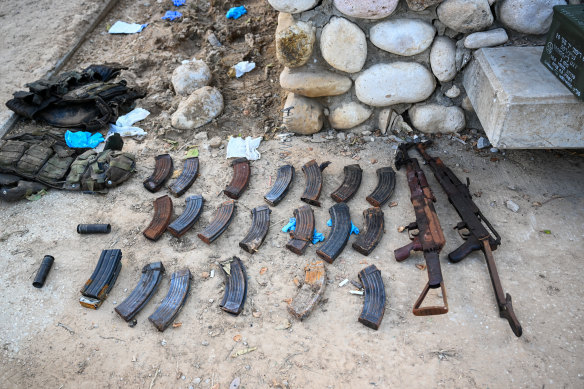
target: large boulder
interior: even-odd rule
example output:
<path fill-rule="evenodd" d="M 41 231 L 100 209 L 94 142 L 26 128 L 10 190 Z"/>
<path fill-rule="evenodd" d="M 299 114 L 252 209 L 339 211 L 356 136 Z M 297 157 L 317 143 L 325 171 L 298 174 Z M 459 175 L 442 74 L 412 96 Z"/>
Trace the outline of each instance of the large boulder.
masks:
<path fill-rule="evenodd" d="M 435 79 L 431 72 L 422 65 L 414 62 L 394 62 L 390 64 L 377 64 L 362 72 L 355 82 L 355 88 L 358 99 L 364 103 L 373 106 L 387 106 L 402 103 L 411 103 L 423 101 L 431 95 L 435 88 Z"/>
<path fill-rule="evenodd" d="M 398 4 L 399 0 L 334 0 L 335 7 L 342 13 L 350 17 L 369 19 L 379 19 L 384 18 L 392 14 L 395 10 Z"/>
<path fill-rule="evenodd" d="M 287 97 L 283 112 L 283 122 L 288 130 L 298 134 L 307 135 L 317 133 L 322 128 L 324 121 L 324 115 L 323 108 L 316 100 L 290 93 Z"/>
<path fill-rule="evenodd" d="M 464 111 L 460 108 L 455 106 L 447 107 L 436 104 L 427 104 L 425 105 L 415 104 L 408 112 L 413 125 L 417 129 L 425 133 L 453 133 L 462 130 L 466 126 Z"/>
<path fill-rule="evenodd" d="M 453 80 L 457 73 L 456 60 L 456 45 L 453 40 L 445 36 L 436 37 L 430 53 L 430 64 L 433 73 L 440 82 L 447 82 Z"/>
<path fill-rule="evenodd" d="M 532 34 L 537 35 L 546 33 L 549 29 L 551 25 L 553 13 L 553 7 L 556 5 L 565 5 L 567 1 L 561 0 L 502 0 L 497 3 L 496 10 L 498 19 L 504 26 L 519 32 L 527 34 Z"/>
<path fill-rule="evenodd" d="M 277 33 L 276 34 L 276 54 L 279 62 L 288 67 L 298 67 L 304 65 L 309 59 L 313 51 L 313 47 L 316 39 L 316 28 L 310 23 L 300 21 Z"/>
<path fill-rule="evenodd" d="M 350 129 L 366 121 L 370 117 L 373 112 L 371 109 L 357 102 L 347 102 L 331 109 L 329 116 L 329 122 L 334 129 Z"/>
<path fill-rule="evenodd" d="M 314 8 L 318 4 L 319 0 L 268 0 L 269 4 L 275 9 L 281 12 L 292 13 L 298 13 Z"/>
<path fill-rule="evenodd" d="M 219 90 L 213 87 L 206 86 L 197 90 L 179 104 L 177 111 L 171 116 L 171 123 L 173 127 L 183 130 L 191 130 L 202 126 L 208 123 L 215 118 L 220 115 L 224 107 L 223 97 Z"/>
<path fill-rule="evenodd" d="M 393 19 L 374 25 L 370 30 L 370 39 L 373 44 L 383 50 L 396 54 L 404 56 L 410 56 L 421 53 L 431 45 L 436 32 L 433 26 L 428 23 L 418 19 Z"/>
<path fill-rule="evenodd" d="M 334 68 L 349 73 L 354 73 L 361 70 L 365 62 L 367 55 L 367 44 L 364 32 L 355 24 L 343 18 L 337 17 L 333 17 L 327 25 L 323 28 L 320 40 L 321 53 L 324 59 Z"/>
<path fill-rule="evenodd" d="M 211 71 L 204 61 L 195 59 L 191 61 L 186 61 L 175 69 L 171 79 L 176 95 L 188 96 L 201 87 L 209 85 L 211 81 L 212 77 Z"/>
<path fill-rule="evenodd" d="M 352 87 L 352 80 L 348 77 L 328 71 L 320 69 L 315 69 L 301 68 L 297 70 L 292 70 L 285 67 L 280 76 L 280 84 L 283 89 L 290 91 L 294 93 L 309 97 L 319 97 L 340 95 L 347 92 Z"/>

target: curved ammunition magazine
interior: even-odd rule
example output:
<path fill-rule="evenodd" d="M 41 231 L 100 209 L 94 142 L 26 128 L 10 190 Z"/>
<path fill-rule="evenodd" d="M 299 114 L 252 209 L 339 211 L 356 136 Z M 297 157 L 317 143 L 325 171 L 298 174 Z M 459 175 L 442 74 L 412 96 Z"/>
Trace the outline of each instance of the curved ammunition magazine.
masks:
<path fill-rule="evenodd" d="M 316 206 L 321 206 L 319 199 L 322 189 L 323 178 L 322 177 L 322 172 L 331 162 L 325 162 L 319 166 L 315 160 L 311 160 L 302 167 L 302 169 L 305 175 L 305 184 L 306 186 L 304 192 L 301 197 L 301 200 L 309 204 Z"/>
<path fill-rule="evenodd" d="M 382 237 L 384 232 L 384 214 L 380 207 L 373 207 L 365 210 L 363 214 L 365 221 L 365 231 L 358 235 L 356 240 L 353 242 L 352 246 L 355 250 L 364 255 L 367 256 L 376 248 Z"/>
<path fill-rule="evenodd" d="M 152 174 L 148 179 L 143 182 L 144 187 L 149 191 L 153 193 L 157 192 L 171 176 L 173 172 L 173 162 L 171 156 L 168 154 L 163 154 L 155 157 L 155 168 Z"/>
<path fill-rule="evenodd" d="M 245 268 L 239 258 L 234 256 L 229 263 L 230 269 L 229 274 L 222 268 L 226 278 L 225 293 L 222 301 L 220 305 L 221 309 L 227 312 L 235 315 L 239 315 L 243 309 L 246 298 L 247 290 L 247 276 Z"/>
<path fill-rule="evenodd" d="M 291 301 L 287 308 L 290 314 L 300 320 L 306 319 L 314 309 L 322 297 L 326 284 L 326 274 L 324 264 L 322 261 L 317 261 L 310 264 L 305 267 L 305 281 L 298 293 Z"/>
<path fill-rule="evenodd" d="M 375 330 L 379 328 L 385 312 L 385 302 L 386 298 L 384 284 L 380 272 L 375 265 L 370 265 L 358 273 L 358 276 L 365 290 L 365 295 L 363 308 L 358 320 L 360 322 L 366 326 Z"/>
<path fill-rule="evenodd" d="M 304 205 L 297 209 L 295 209 L 293 213 L 296 220 L 296 225 L 295 230 L 291 232 L 292 239 L 287 243 L 286 248 L 298 255 L 302 255 L 312 240 L 314 234 L 315 226 L 314 212 L 309 205 Z"/>
<path fill-rule="evenodd" d="M 163 264 L 160 262 L 155 262 L 145 266 L 142 270 L 142 275 L 136 287 L 126 299 L 122 303 L 115 307 L 115 311 L 126 321 L 133 319 L 136 314 L 141 311 L 151 298 L 159 286 L 162 276 L 165 271 Z"/>
<path fill-rule="evenodd" d="M 251 211 L 252 215 L 252 225 L 246 236 L 239 244 L 240 247 L 251 254 L 256 253 L 263 242 L 268 232 L 270 224 L 270 218 L 271 210 L 266 204 L 255 208 Z"/>
<path fill-rule="evenodd" d="M 122 266 L 121 262 L 122 254 L 121 250 L 116 249 L 110 250 L 103 250 L 101 254 L 95 269 L 91 276 L 86 282 L 80 291 L 83 296 L 80 300 L 81 305 L 93 309 L 97 309 L 106 298 L 116 281 Z"/>
<path fill-rule="evenodd" d="M 187 298 L 190 287 L 191 274 L 189 269 L 185 268 L 172 274 L 168 293 L 160 305 L 152 315 L 148 319 L 158 330 L 162 332 L 171 324 L 182 308 Z"/>
<path fill-rule="evenodd" d="M 345 247 L 349 239 L 351 231 L 351 221 L 349 207 L 344 203 L 337 203 L 328 210 L 331 217 L 332 225 L 331 231 L 328 237 L 322 246 L 316 252 L 318 256 L 331 264 L 335 260 Z"/>
<path fill-rule="evenodd" d="M 143 231 L 143 235 L 150 240 L 157 241 L 166 230 L 170 222 L 173 212 L 173 204 L 171 198 L 167 195 L 155 199 L 154 204 L 154 216 L 148 227 Z"/>
<path fill-rule="evenodd" d="M 346 202 L 352 198 L 358 190 L 360 186 L 362 178 L 362 170 L 358 164 L 352 164 L 344 167 L 344 180 L 340 187 L 333 192 L 330 196 L 337 202 Z"/>
<path fill-rule="evenodd" d="M 231 222 L 234 214 L 235 208 L 235 203 L 233 200 L 229 200 L 222 203 L 221 205 L 216 211 L 213 219 L 210 223 L 198 236 L 201 240 L 208 244 L 212 243 L 215 240 L 225 231 Z"/>
<path fill-rule="evenodd" d="M 265 201 L 272 206 L 276 206 L 287 194 L 295 175 L 295 168 L 291 165 L 284 165 L 279 168 L 277 173 L 277 177 L 271 189 L 264 197 Z"/>
<path fill-rule="evenodd" d="M 183 169 L 179 177 L 169 188 L 170 193 L 177 197 L 182 196 L 192 185 L 198 176 L 199 165 L 199 161 L 198 157 L 194 157 L 190 158 L 186 158 Z"/>
<path fill-rule="evenodd" d="M 238 199 L 248 186 L 250 175 L 250 166 L 249 161 L 245 158 L 238 158 L 232 162 L 234 173 L 230 184 L 226 187 L 224 191 L 225 195 L 233 199 Z"/>
<path fill-rule="evenodd" d="M 393 193 L 395 187 L 396 181 L 395 171 L 390 167 L 385 167 L 376 170 L 378 178 L 378 184 L 374 191 L 370 195 L 366 197 L 366 200 L 372 205 L 376 207 L 380 207 L 384 205 L 391 197 Z"/>
<path fill-rule="evenodd" d="M 185 208 L 182 214 L 167 227 L 168 231 L 176 237 L 178 238 L 182 236 L 191 229 L 198 219 L 201 213 L 202 207 L 204 202 L 204 198 L 200 195 L 188 196 L 185 202 Z"/>

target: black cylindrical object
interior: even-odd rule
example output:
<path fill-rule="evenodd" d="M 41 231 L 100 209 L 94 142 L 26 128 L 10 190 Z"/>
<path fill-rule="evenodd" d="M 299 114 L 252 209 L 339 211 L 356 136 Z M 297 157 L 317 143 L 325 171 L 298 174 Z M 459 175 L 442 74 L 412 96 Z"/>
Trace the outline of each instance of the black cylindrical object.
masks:
<path fill-rule="evenodd" d="M 43 288 L 45 281 L 52 266 L 54 261 L 54 256 L 46 255 L 43 259 L 39 269 L 37 273 L 33 282 L 33 286 L 36 288 Z"/>
<path fill-rule="evenodd" d="M 80 234 L 106 234 L 111 232 L 111 225 L 109 224 L 79 224 L 77 227 L 77 232 Z"/>

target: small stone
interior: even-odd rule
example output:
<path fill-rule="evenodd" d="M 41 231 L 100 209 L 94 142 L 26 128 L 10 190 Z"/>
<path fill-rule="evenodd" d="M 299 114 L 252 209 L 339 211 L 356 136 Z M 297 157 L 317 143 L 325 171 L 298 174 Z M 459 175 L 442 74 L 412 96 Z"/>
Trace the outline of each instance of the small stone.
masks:
<path fill-rule="evenodd" d="M 201 274 L 201 278 L 205 279 L 209 278 L 209 273 L 207 272 L 202 272 Z"/>
<path fill-rule="evenodd" d="M 488 0 L 446 0 L 437 7 L 437 14 L 440 21 L 453 30 L 463 33 L 467 33 L 484 30 L 492 24 L 494 20 Z"/>
<path fill-rule="evenodd" d="M 282 88 L 294 93 L 308 97 L 313 97 L 332 96 L 344 94 L 351 88 L 352 82 L 350 78 L 339 74 L 319 69 L 308 70 L 304 68 L 301 70 L 292 70 L 285 67 L 280 76 L 280 84 Z"/>
<path fill-rule="evenodd" d="M 333 17 L 323 29 L 320 39 L 320 43 L 321 53 L 324 59 L 334 68 L 345 72 L 352 73 L 359 72 L 362 68 L 365 62 L 367 55 L 367 44 L 364 32 L 355 24 L 341 17 Z"/>
<path fill-rule="evenodd" d="M 182 375 L 181 378 L 183 380 L 187 379 L 186 378 L 186 376 Z"/>
<path fill-rule="evenodd" d="M 499 151 L 499 149 L 494 147 L 492 147 L 491 149 L 490 147 L 490 152 L 493 153 L 498 153 Z"/>
<path fill-rule="evenodd" d="M 451 133 L 461 131 L 465 126 L 465 118 L 463 110 L 458 107 L 446 107 L 436 104 L 430 104 L 422 105 L 416 104 L 408 111 L 414 127 L 420 131 L 427 133 Z"/>
<path fill-rule="evenodd" d="M 194 61 L 189 61 L 177 67 L 174 71 L 172 77 L 172 83 L 176 94 L 183 96 L 188 96 L 198 89 L 210 84 L 212 77 L 211 71 L 205 62 L 201 60 L 192 60 Z"/>
<path fill-rule="evenodd" d="M 350 17 L 368 19 L 379 19 L 384 18 L 392 14 L 395 10 L 398 4 L 398 0 L 334 0 L 335 7 L 342 13 Z"/>
<path fill-rule="evenodd" d="M 318 4 L 319 0 L 268 0 L 269 4 L 275 9 L 281 12 L 293 13 L 298 13 L 314 8 Z"/>
<path fill-rule="evenodd" d="M 513 212 L 516 213 L 519 211 L 520 207 L 516 203 L 511 200 L 507 200 L 506 203 L 505 202 L 507 208 Z"/>
<path fill-rule="evenodd" d="M 198 133 L 193 137 L 197 140 L 207 140 L 208 138 L 208 133 L 205 131 L 203 131 Z"/>
<path fill-rule="evenodd" d="M 440 82 L 447 82 L 455 78 L 457 72 L 456 65 L 456 46 L 455 41 L 445 36 L 435 38 L 430 54 L 430 64 L 433 73 Z"/>
<path fill-rule="evenodd" d="M 277 58 L 282 65 L 289 67 L 298 67 L 306 64 L 312 54 L 314 45 L 316 38 L 315 34 L 316 30 L 314 26 L 310 23 L 300 21 L 276 34 L 276 52 Z"/>
<path fill-rule="evenodd" d="M 373 44 L 383 50 L 396 54 L 404 56 L 411 56 L 423 52 L 432 44 L 436 31 L 432 25 L 419 19 L 393 19 L 374 25 L 370 30 L 370 39 Z"/>
<path fill-rule="evenodd" d="M 171 122 L 172 126 L 178 129 L 187 130 L 198 128 L 208 123 L 216 117 L 220 115 L 223 109 L 223 97 L 218 89 L 210 86 L 206 86 L 197 90 L 186 99 L 180 103 L 176 112 L 172 115 Z"/>
<path fill-rule="evenodd" d="M 468 96 L 466 96 L 462 99 L 461 106 L 465 111 L 470 112 L 474 112 L 474 109 L 470 100 Z"/>
<path fill-rule="evenodd" d="M 204 346 L 208 346 L 209 344 L 209 342 L 204 340 L 200 343 Z"/>
<path fill-rule="evenodd" d="M 561 0 L 504 0 L 497 2 L 496 11 L 498 20 L 506 27 L 519 32 L 527 34 L 532 34 L 537 35 L 546 33 L 549 29 L 551 25 L 553 13 L 553 7 L 556 5 L 565 5 L 567 1 Z"/>
<path fill-rule="evenodd" d="M 289 13 L 283 12 L 279 12 L 277 21 L 276 34 L 276 35 L 280 32 L 295 24 L 295 21 L 293 16 Z"/>
<path fill-rule="evenodd" d="M 342 132 L 339 132 L 337 135 L 337 139 L 343 141 L 347 140 L 346 139 L 346 134 Z"/>
<path fill-rule="evenodd" d="M 390 122 L 394 113 L 395 112 L 391 109 L 388 108 L 381 110 L 378 116 L 378 126 L 382 134 L 386 134 L 387 130 L 390 126 Z"/>
<path fill-rule="evenodd" d="M 218 148 L 220 147 L 222 143 L 222 139 L 218 136 L 216 136 L 212 138 L 211 139 L 209 142 L 210 147 L 213 148 Z"/>
<path fill-rule="evenodd" d="M 431 95 L 435 88 L 435 81 L 434 77 L 424 66 L 417 63 L 409 62 L 394 62 L 390 64 L 377 64 L 362 72 L 357 78 L 355 82 L 355 89 L 357 97 L 360 101 L 368 105 L 382 107 L 402 103 L 413 103 L 422 101 L 426 99 Z"/>
<path fill-rule="evenodd" d="M 163 339 L 161 342 L 161 345 L 164 346 L 167 344 L 166 340 Z"/>
<path fill-rule="evenodd" d="M 283 117 L 283 122 L 286 126 L 288 130 L 298 134 L 307 135 L 317 133 L 322 128 L 324 121 L 324 115 L 322 106 L 317 101 L 301 96 L 290 93 L 287 98 L 284 108 Z M 287 113 L 286 108 L 292 108 Z"/>
<path fill-rule="evenodd" d="M 464 46 L 469 49 L 476 49 L 486 47 L 491 47 L 500 45 L 508 41 L 508 36 L 504 28 L 498 28 L 489 31 L 479 32 L 473 33 L 467 36 L 464 40 Z"/>
<path fill-rule="evenodd" d="M 373 133 L 369 130 L 364 130 L 366 131 L 362 131 L 361 134 L 364 136 L 368 136 L 372 134 Z"/>
<path fill-rule="evenodd" d="M 459 88 L 455 85 L 454 85 L 446 91 L 445 94 L 448 98 L 455 98 L 459 96 L 461 92 Z"/>
<path fill-rule="evenodd" d="M 193 379 L 193 384 L 196 385 L 200 384 L 202 380 L 201 378 L 197 377 Z"/>
<path fill-rule="evenodd" d="M 371 115 L 373 111 L 367 107 L 357 102 L 348 102 L 334 108 L 330 113 L 329 118 L 329 122 L 334 129 L 350 129 L 366 121 Z"/>
<path fill-rule="evenodd" d="M 409 8 L 414 11 L 421 11 L 431 6 L 441 3 L 444 0 L 406 0 L 406 2 Z"/>
<path fill-rule="evenodd" d="M 492 145 L 491 144 L 490 142 L 487 138 L 483 137 L 480 137 L 477 142 L 477 148 L 479 149 L 483 149 L 488 147 Z"/>

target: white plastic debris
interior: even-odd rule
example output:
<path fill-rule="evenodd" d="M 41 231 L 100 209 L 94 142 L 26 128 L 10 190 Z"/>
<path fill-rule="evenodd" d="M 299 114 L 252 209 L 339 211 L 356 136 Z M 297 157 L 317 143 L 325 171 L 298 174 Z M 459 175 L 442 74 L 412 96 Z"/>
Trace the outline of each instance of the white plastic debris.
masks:
<path fill-rule="evenodd" d="M 345 286 L 349 281 L 349 279 L 344 279 L 344 280 L 340 282 L 338 286 L 341 287 Z"/>
<path fill-rule="evenodd" d="M 364 295 L 364 292 L 359 290 L 351 290 L 349 291 L 351 294 L 358 295 Z"/>
<path fill-rule="evenodd" d="M 213 278 L 215 274 L 215 271 L 213 270 L 211 270 L 210 275 L 211 278 Z"/>
<path fill-rule="evenodd" d="M 477 148 L 480 149 L 482 149 L 491 146 L 490 142 L 487 138 L 481 137 L 480 137 L 477 142 Z"/>
<path fill-rule="evenodd" d="M 262 140 L 262 137 L 255 138 L 247 137 L 245 139 L 241 137 L 231 137 L 227 146 L 226 157 L 227 159 L 237 157 L 245 157 L 249 160 L 257 160 L 261 158 L 261 154 L 257 150 Z"/>
<path fill-rule="evenodd" d="M 118 21 L 112 25 L 108 31 L 108 33 L 113 34 L 132 34 L 141 32 L 148 24 L 126 23 L 128 22 Z"/>
<path fill-rule="evenodd" d="M 110 129 L 106 137 L 106 138 L 110 136 L 114 133 L 118 133 L 122 136 L 145 136 L 147 133 L 141 128 L 137 127 L 133 127 L 133 124 L 144 119 L 149 116 L 150 112 L 142 108 L 137 108 L 125 115 L 119 117 L 117 120 L 115 125 L 110 124 Z"/>
<path fill-rule="evenodd" d="M 507 200 L 506 203 L 507 208 L 513 212 L 516 213 L 518 212 L 520 208 L 518 204 L 517 204 L 511 200 Z"/>
<path fill-rule="evenodd" d="M 236 77 L 238 78 L 249 72 L 253 70 L 256 66 L 255 62 L 243 61 L 242 61 L 233 66 L 233 69 L 234 67 L 236 73 Z"/>

